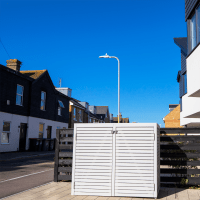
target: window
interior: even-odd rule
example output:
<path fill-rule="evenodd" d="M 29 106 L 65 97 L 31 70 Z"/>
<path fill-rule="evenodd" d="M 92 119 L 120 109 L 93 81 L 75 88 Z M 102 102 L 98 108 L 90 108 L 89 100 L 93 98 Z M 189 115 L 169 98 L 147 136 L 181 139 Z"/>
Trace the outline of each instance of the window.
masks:
<path fill-rule="evenodd" d="M 188 28 L 189 32 L 188 37 L 189 53 L 193 50 L 200 41 L 200 5 L 195 11 L 194 15 L 192 17 L 188 22 L 189 27 Z"/>
<path fill-rule="evenodd" d="M 191 48 L 193 49 L 196 45 L 197 44 L 196 37 L 196 15 L 195 13 L 190 22 L 191 34 Z"/>
<path fill-rule="evenodd" d="M 200 41 L 200 5 L 197 10 L 197 37 L 198 39 L 197 43 L 199 43 Z"/>
<path fill-rule="evenodd" d="M 21 107 L 23 104 L 23 86 L 19 85 L 17 85 L 16 99 L 16 105 L 20 105 Z"/>
<path fill-rule="evenodd" d="M 73 119 L 76 120 L 76 108 L 74 108 L 73 111 Z"/>
<path fill-rule="evenodd" d="M 46 95 L 46 92 L 42 91 L 41 92 L 41 104 L 40 109 L 44 111 L 45 111 Z"/>
<path fill-rule="evenodd" d="M 58 115 L 62 116 L 61 115 L 62 108 L 64 108 L 63 102 L 59 100 L 58 101 L 58 105 L 59 103 L 58 108 Z"/>
<path fill-rule="evenodd" d="M 39 126 L 39 138 L 43 138 L 44 128 L 44 124 L 40 123 Z"/>
<path fill-rule="evenodd" d="M 10 122 L 3 122 L 3 131 L 1 135 L 1 144 L 9 144 L 9 140 L 10 128 Z"/>
<path fill-rule="evenodd" d="M 186 95 L 187 91 L 187 74 L 185 72 L 184 77 L 184 92 Z"/>
<path fill-rule="evenodd" d="M 79 122 L 82 122 L 82 110 L 80 110 L 79 113 Z"/>
<path fill-rule="evenodd" d="M 91 123 L 91 117 L 89 120 L 89 123 Z"/>
<path fill-rule="evenodd" d="M 52 126 L 47 126 L 47 139 L 51 139 Z"/>
<path fill-rule="evenodd" d="M 105 117 L 107 118 L 107 113 L 106 111 Z"/>

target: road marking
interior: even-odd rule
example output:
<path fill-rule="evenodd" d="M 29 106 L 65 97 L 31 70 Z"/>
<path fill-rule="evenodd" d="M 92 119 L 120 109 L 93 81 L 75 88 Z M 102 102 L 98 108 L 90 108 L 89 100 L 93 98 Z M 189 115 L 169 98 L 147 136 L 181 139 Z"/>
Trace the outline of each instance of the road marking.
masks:
<path fill-rule="evenodd" d="M 52 182 L 46 183 L 42 185 L 37 186 L 30 189 L 24 190 L 24 191 L 13 194 L 6 197 L 1 198 L 0 200 L 7 199 L 5 198 L 11 197 L 15 195 L 17 195 L 23 193 L 27 191 L 29 191 L 33 189 L 35 189 L 39 187 L 47 185 L 53 182 L 54 181 L 50 181 Z"/>
<path fill-rule="evenodd" d="M 48 170 L 47 170 L 34 173 L 22 176 L 10 179 L 6 180 L 0 182 L 1 183 L 13 180 L 25 177 L 37 174 L 49 171 L 54 170 L 52 169 Z"/>

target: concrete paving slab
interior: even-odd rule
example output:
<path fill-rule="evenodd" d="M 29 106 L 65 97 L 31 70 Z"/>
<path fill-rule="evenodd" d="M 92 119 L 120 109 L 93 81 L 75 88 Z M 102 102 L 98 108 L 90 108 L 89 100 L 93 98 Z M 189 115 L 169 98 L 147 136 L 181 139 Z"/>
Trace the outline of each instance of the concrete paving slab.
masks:
<path fill-rule="evenodd" d="M 188 195 L 190 200 L 199 200 L 199 198 L 198 191 L 195 189 L 187 189 Z"/>
<path fill-rule="evenodd" d="M 109 197 L 108 200 L 120 200 L 122 198 L 120 197 Z"/>
<path fill-rule="evenodd" d="M 199 196 L 199 200 L 200 198 L 200 190 L 198 188 L 197 192 Z"/>
<path fill-rule="evenodd" d="M 27 191 L 22 192 L 18 194 L 8 197 L 3 199 L 8 200 L 19 200 L 17 199 L 24 200 L 55 200 L 152 200 L 152 198 L 143 198 L 121 197 L 107 197 L 79 195 L 71 195 L 71 183 L 69 182 L 51 182 L 51 183 L 43 185 L 44 186 L 37 187 Z M 161 188 L 158 197 L 158 199 L 163 200 L 200 200 L 200 190 L 190 189 L 165 188 Z"/>
<path fill-rule="evenodd" d="M 74 200 L 83 200 L 88 196 L 81 196 L 83 195 L 80 196 L 76 195 L 78 196 L 74 195 L 73 194 L 74 198 L 71 199 Z"/>
<path fill-rule="evenodd" d="M 95 200 L 99 197 L 97 196 L 87 196 L 87 197 L 83 199 L 85 200 Z"/>
<path fill-rule="evenodd" d="M 61 193 L 54 196 L 50 198 L 47 199 L 49 200 L 70 200 L 74 198 L 72 197 L 75 197 L 70 194 L 66 192 L 68 191 L 65 191 Z M 45 200 L 46 200 L 46 199 L 42 199 Z"/>
<path fill-rule="evenodd" d="M 176 196 L 178 200 L 189 200 L 188 191 L 186 189 L 176 188 Z"/>
<path fill-rule="evenodd" d="M 108 200 L 109 198 L 110 197 L 106 197 L 100 196 L 102 197 L 96 197 L 98 198 L 94 200 Z"/>
<path fill-rule="evenodd" d="M 41 200 L 50 198 L 60 193 L 66 191 L 69 195 L 71 191 L 70 190 L 69 188 L 68 190 L 64 189 L 63 185 L 62 187 L 57 186 L 59 187 L 56 187 L 50 190 L 50 189 L 44 192 L 41 192 L 38 196 L 38 194 L 34 195 L 34 198 L 30 198 L 33 200 Z"/>

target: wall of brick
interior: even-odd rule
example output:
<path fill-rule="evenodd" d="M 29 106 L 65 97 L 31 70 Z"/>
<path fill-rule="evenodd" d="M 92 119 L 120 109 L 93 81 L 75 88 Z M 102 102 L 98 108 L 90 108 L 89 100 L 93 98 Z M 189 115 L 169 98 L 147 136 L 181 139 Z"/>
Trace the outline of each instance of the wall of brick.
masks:
<path fill-rule="evenodd" d="M 164 119 L 166 129 L 167 128 L 178 128 L 183 126 L 180 126 L 180 105 L 178 105 L 178 106 L 167 115 L 166 115 Z"/>

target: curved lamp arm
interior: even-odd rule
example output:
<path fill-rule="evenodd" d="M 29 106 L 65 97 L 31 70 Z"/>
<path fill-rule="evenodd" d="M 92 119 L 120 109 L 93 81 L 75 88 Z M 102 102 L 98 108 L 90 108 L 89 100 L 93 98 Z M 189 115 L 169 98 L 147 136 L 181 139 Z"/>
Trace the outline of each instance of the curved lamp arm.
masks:
<path fill-rule="evenodd" d="M 118 58 L 119 57 L 111 56 L 107 55 L 107 53 L 103 56 L 99 56 L 99 58 L 113 58 L 117 59 L 118 63 L 118 123 L 120 123 L 120 62 Z"/>

